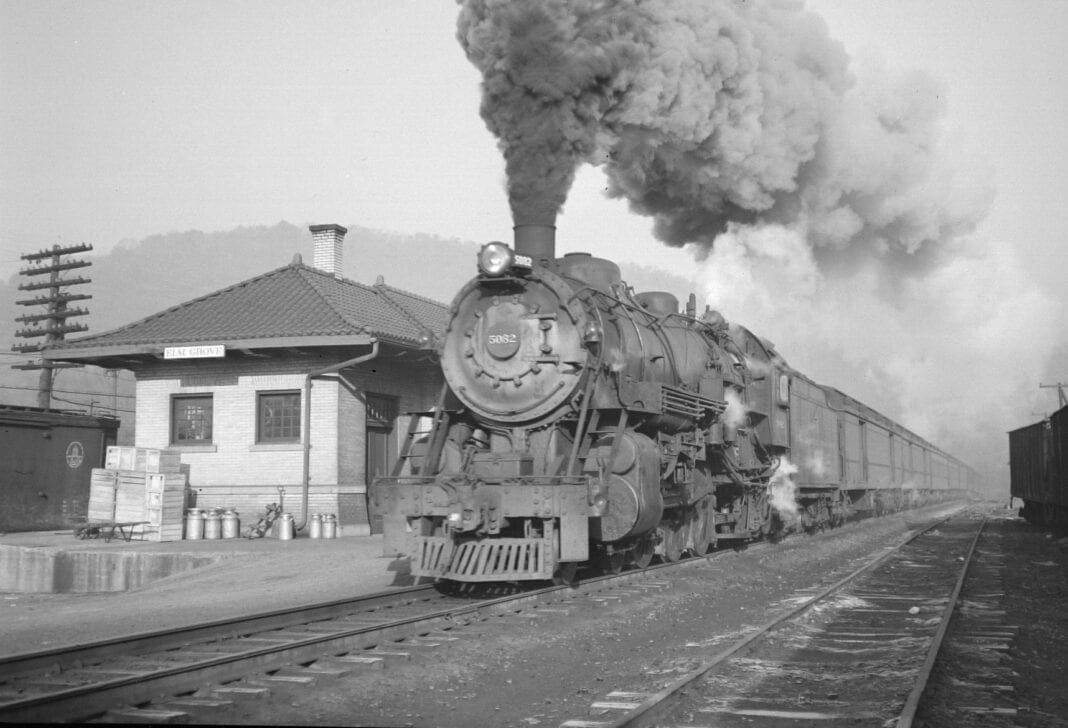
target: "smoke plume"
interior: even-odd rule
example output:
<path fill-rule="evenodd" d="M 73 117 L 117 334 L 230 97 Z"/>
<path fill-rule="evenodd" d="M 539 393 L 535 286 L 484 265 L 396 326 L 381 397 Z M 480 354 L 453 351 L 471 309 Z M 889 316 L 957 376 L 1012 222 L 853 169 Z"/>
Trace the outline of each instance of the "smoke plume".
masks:
<path fill-rule="evenodd" d="M 925 259 L 937 252 L 925 248 L 973 229 L 990 198 L 981 188 L 969 200 L 952 197 L 951 176 L 938 154 L 938 130 L 944 107 L 938 84 L 918 72 L 891 79 L 877 66 L 860 70 L 879 82 L 857 84 L 842 46 L 830 38 L 823 20 L 792 0 L 734 1 L 670 0 L 605 2 L 601 0 L 462 0 L 457 34 L 468 56 L 484 75 L 482 114 L 505 156 L 510 203 L 518 220 L 555 214 L 563 204 L 578 165 L 588 162 L 605 169 L 611 195 L 626 198 L 637 212 L 654 217 L 657 237 L 676 246 L 694 242 L 708 249 L 730 223 L 774 223 L 799 227 L 812 247 L 836 252 L 859 246 L 881 256 Z"/>
<path fill-rule="evenodd" d="M 796 230 L 780 226 L 732 226 L 701 265 L 700 276 L 706 300 L 724 314 L 772 341 L 791 365 L 819 382 L 833 385 L 895 420 L 1005 485 L 1007 454 L 1006 431 L 1038 418 L 1029 414 L 1051 343 L 1058 341 L 1066 319 L 1052 298 L 1034 288 L 1009 246 L 992 246 L 975 239 L 967 252 L 921 275 L 900 276 L 893 291 L 886 291 L 886 271 L 873 259 L 846 277 L 820 269 L 816 256 Z M 803 466 L 814 472 L 817 464 L 807 461 Z"/>
<path fill-rule="evenodd" d="M 795 0 L 462 0 L 457 35 L 469 58 L 483 73 L 482 114 L 505 156 L 509 197 L 516 220 L 545 219 L 561 209 L 579 164 L 592 164 L 605 170 L 610 195 L 626 199 L 634 211 L 652 217 L 655 236 L 672 246 L 692 245 L 704 264 L 699 272 L 707 300 L 731 319 L 776 342 L 785 358 L 814 379 L 841 388 L 960 457 L 1004 470 L 1006 421 L 1020 423 L 1011 407 L 1036 381 L 1045 351 L 1037 352 L 1063 317 L 1048 298 L 1032 290 L 1008 246 L 973 239 L 994 198 L 988 172 L 944 133 L 945 91 L 924 72 L 890 70 L 879 59 L 853 63 L 819 17 Z"/>

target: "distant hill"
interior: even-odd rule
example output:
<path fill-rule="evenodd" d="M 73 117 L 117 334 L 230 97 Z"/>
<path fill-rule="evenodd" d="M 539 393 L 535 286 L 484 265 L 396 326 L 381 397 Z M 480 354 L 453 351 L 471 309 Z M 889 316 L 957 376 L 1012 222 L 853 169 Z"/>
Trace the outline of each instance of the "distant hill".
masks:
<path fill-rule="evenodd" d="M 94 264 L 83 274 L 93 282 L 76 290 L 94 296 L 82 305 L 92 313 L 76 320 L 89 326 L 89 332 L 77 336 L 98 334 L 139 320 L 179 304 L 286 265 L 299 253 L 309 265 L 312 261 L 312 239 L 307 227 L 281 222 L 273 226 L 241 227 L 228 231 L 205 233 L 198 231 L 176 232 L 120 243 L 105 254 L 86 256 Z M 421 234 L 394 233 L 347 225 L 343 259 L 345 277 L 370 285 L 381 275 L 388 284 L 446 303 L 474 273 L 478 243 Z M 108 412 L 114 410 L 126 420 L 132 420 L 133 386 L 129 372 L 107 376 L 101 369 L 91 368 L 63 370 L 58 374 L 54 407 Z M 29 341 L 15 338 L 16 318 L 29 310 L 14 303 L 28 295 L 17 290 L 21 277 L 16 274 L 0 284 L 0 403 L 35 406 L 38 373 L 10 369 L 10 364 L 23 363 L 31 357 L 10 352 L 11 346 Z M 689 290 L 686 280 L 650 266 L 622 264 L 624 279 L 638 290 L 669 290 L 684 303 Z M 127 421 L 119 436 L 133 437 Z"/>

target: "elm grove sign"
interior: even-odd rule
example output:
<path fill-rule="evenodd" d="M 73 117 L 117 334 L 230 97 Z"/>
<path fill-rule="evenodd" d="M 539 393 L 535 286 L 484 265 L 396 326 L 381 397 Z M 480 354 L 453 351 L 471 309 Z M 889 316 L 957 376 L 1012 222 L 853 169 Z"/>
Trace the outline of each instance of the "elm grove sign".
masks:
<path fill-rule="evenodd" d="M 200 346 L 177 346 L 164 348 L 164 359 L 183 359 L 206 358 L 220 358 L 225 356 L 225 345 L 202 345 Z"/>

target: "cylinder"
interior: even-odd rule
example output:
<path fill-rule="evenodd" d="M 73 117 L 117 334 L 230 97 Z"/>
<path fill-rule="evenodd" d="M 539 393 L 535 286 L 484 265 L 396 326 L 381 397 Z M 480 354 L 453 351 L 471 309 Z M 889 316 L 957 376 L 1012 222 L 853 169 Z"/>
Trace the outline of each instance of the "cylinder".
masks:
<path fill-rule="evenodd" d="M 323 523 L 322 516 L 317 513 L 310 516 L 309 525 L 309 537 L 313 539 L 319 539 L 323 537 Z"/>
<path fill-rule="evenodd" d="M 212 508 L 207 511 L 204 521 L 204 539 L 218 539 L 222 537 L 221 516 L 220 509 Z"/>
<path fill-rule="evenodd" d="M 199 540 L 204 538 L 204 531 L 205 519 L 203 511 L 196 509 L 189 509 L 186 514 L 185 526 L 186 528 L 185 538 L 189 540 Z"/>
<path fill-rule="evenodd" d="M 294 525 L 293 516 L 288 513 L 283 513 L 278 523 L 278 536 L 279 540 L 292 540 L 294 537 Z"/>
<path fill-rule="evenodd" d="M 239 537 L 240 525 L 238 512 L 234 509 L 226 509 L 223 513 L 221 519 L 221 537 L 226 539 Z"/>
<path fill-rule="evenodd" d="M 337 522 L 335 514 L 324 514 L 322 522 L 322 537 L 325 539 L 332 539 L 337 537 Z"/>

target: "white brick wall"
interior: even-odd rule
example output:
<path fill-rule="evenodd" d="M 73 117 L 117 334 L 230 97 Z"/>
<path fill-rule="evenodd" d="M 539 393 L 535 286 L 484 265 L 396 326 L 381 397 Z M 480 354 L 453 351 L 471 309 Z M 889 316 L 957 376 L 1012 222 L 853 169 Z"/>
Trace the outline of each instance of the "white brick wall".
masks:
<path fill-rule="evenodd" d="M 142 447 L 175 447 L 181 451 L 183 464 L 189 466 L 189 483 L 197 495 L 197 507 L 237 507 L 241 512 L 243 525 L 250 524 L 269 502 L 278 502 L 278 485 L 285 488 L 285 508 L 299 520 L 303 466 L 303 444 L 256 445 L 256 392 L 275 390 L 299 390 L 303 398 L 305 371 L 329 364 L 320 359 L 294 357 L 290 360 L 271 359 L 253 362 L 237 359 L 167 362 L 139 372 L 136 387 L 136 445 Z M 331 378 L 313 380 L 311 403 L 311 447 L 309 512 L 338 512 L 338 493 L 361 494 L 365 493 L 365 412 L 362 396 L 363 391 L 398 396 L 400 413 L 394 434 L 399 452 L 407 428 L 406 410 L 430 408 L 440 389 L 440 376 L 432 365 L 413 365 L 383 358 L 371 361 L 348 374 L 348 385 Z M 210 393 L 213 398 L 213 443 L 209 446 L 175 446 L 170 441 L 172 395 Z"/>
<path fill-rule="evenodd" d="M 182 462 L 190 466 L 190 483 L 265 484 L 301 484 L 304 452 L 301 444 L 256 446 L 256 393 L 265 390 L 295 389 L 303 391 L 304 377 L 298 374 L 237 375 L 235 384 L 216 386 L 199 383 L 184 387 L 180 378 L 138 380 L 136 390 L 137 447 L 175 447 L 170 441 L 171 395 L 209 393 L 213 395 L 213 448 L 177 446 L 182 452 Z M 317 379 L 312 386 L 311 434 L 312 440 L 310 469 L 312 483 L 337 483 L 337 382 Z"/>

